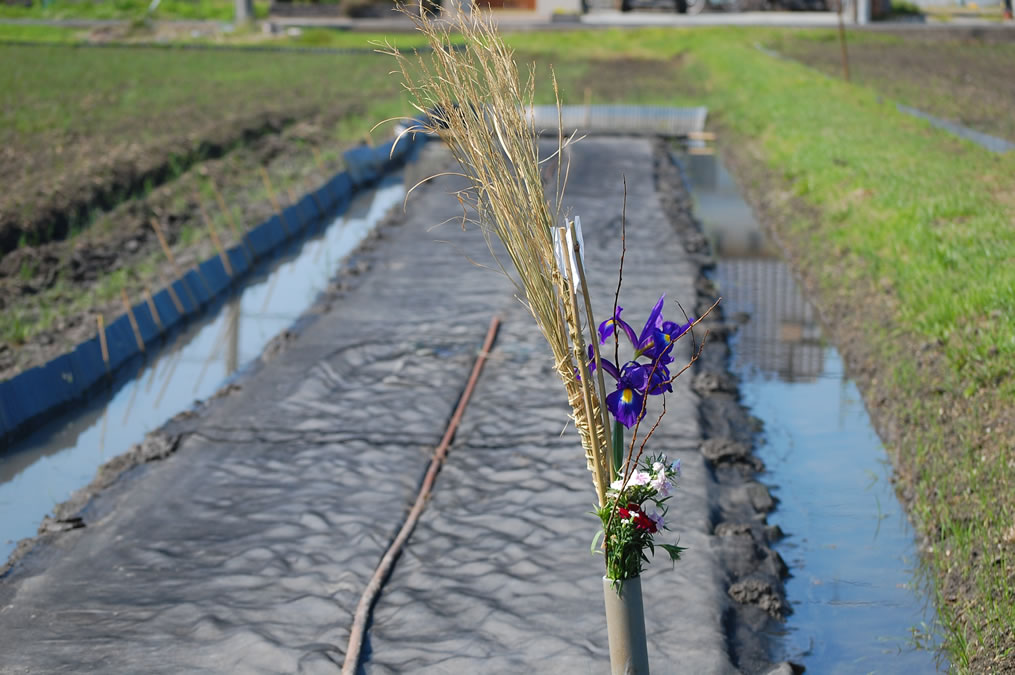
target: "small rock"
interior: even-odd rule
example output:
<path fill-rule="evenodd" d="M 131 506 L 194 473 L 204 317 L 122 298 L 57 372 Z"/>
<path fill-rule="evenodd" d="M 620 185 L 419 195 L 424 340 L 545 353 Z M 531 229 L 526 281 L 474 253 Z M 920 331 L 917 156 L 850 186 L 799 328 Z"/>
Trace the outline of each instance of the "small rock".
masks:
<path fill-rule="evenodd" d="M 722 393 L 735 394 L 737 391 L 737 384 L 736 380 L 733 376 L 726 373 L 711 373 L 708 372 L 696 374 L 692 381 L 692 389 L 701 396 L 707 396 L 717 393 Z"/>
<path fill-rule="evenodd" d="M 776 504 L 775 500 L 771 495 L 767 487 L 757 482 L 747 484 L 746 488 L 747 494 L 752 504 L 757 511 L 765 513 L 772 511 Z"/>
<path fill-rule="evenodd" d="M 789 607 L 785 605 L 781 597 L 771 583 L 762 579 L 752 577 L 733 584 L 728 591 L 729 596 L 735 601 L 741 604 L 755 605 L 773 617 L 781 619 L 790 612 Z"/>

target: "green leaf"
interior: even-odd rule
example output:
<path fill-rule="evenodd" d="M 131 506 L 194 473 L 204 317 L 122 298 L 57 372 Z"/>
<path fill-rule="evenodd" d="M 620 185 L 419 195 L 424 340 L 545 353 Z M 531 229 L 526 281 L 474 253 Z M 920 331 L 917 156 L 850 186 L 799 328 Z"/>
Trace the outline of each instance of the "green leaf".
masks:
<path fill-rule="evenodd" d="M 671 560 L 675 562 L 679 560 L 681 556 L 682 552 L 687 550 L 686 547 L 681 547 L 676 545 L 666 544 L 660 544 L 660 547 L 667 551 L 670 556 Z"/>

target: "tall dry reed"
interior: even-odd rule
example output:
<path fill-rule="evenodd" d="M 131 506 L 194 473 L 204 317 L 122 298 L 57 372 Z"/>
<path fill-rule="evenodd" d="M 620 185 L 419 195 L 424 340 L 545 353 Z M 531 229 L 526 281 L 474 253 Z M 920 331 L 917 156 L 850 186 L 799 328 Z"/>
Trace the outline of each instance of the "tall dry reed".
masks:
<path fill-rule="evenodd" d="M 597 339 L 586 340 L 583 327 L 595 327 L 580 257 L 555 255 L 555 241 L 578 244 L 574 223 L 562 220 L 561 203 L 567 172 L 564 149 L 568 141 L 559 130 L 556 153 L 542 161 L 555 160 L 552 200 L 545 193 L 535 130 L 530 113 L 534 90 L 533 69 L 522 82 L 511 50 L 503 43 L 490 19 L 477 12 L 459 15 L 454 21 L 438 21 L 403 9 L 430 42 L 433 52 L 423 56 L 402 53 L 388 44 L 383 51 L 397 58 L 411 102 L 423 117 L 407 133 L 424 129 L 441 137 L 457 160 L 469 186 L 458 194 L 460 200 L 475 209 L 476 218 L 499 265 L 513 282 L 552 350 L 557 371 L 564 385 L 601 506 L 612 476 L 610 422 L 604 406 L 606 391 L 600 366 L 597 379 L 590 376 L 586 348 L 591 343 L 597 365 L 600 361 Z M 509 262 L 502 259 L 495 242 L 500 242 Z"/>

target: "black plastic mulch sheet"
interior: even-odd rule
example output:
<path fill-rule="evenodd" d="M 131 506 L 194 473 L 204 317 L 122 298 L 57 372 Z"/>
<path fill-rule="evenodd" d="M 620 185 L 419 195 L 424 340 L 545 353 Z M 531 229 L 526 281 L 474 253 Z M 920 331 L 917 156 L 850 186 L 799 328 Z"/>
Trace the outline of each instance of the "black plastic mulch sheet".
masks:
<path fill-rule="evenodd" d="M 362 255 L 372 266 L 285 350 L 209 411 L 173 457 L 135 469 L 92 502 L 83 514 L 87 527 L 40 546 L 0 583 L 0 672 L 196 673 L 201 672 L 337 672 L 358 597 L 402 519 L 461 391 L 493 312 L 506 319 L 437 485 L 435 493 L 375 608 L 363 665 L 368 673 L 607 673 L 608 659 L 601 583 L 602 561 L 588 549 L 599 522 L 590 513 L 595 496 L 575 432 L 564 428 L 568 411 L 548 350 L 506 278 L 467 261 L 490 259 L 480 234 L 443 221 L 461 214 L 447 179 L 416 191 L 404 220 Z M 651 655 L 654 672 L 732 673 L 721 622 L 728 601 L 709 532 L 715 487 L 698 451 L 697 401 L 686 380 L 678 380 L 653 447 L 682 460 L 685 476 L 671 507 L 675 531 L 689 551 L 675 568 L 660 557 L 643 580 Z M 590 276 L 599 317 L 609 316 L 616 278 L 624 173 L 628 182 L 628 251 L 621 305 L 636 328 L 665 289 L 668 298 L 693 303 L 696 268 L 688 260 L 654 196 L 651 143 L 628 139 L 587 139 L 575 146 L 567 202 L 583 220 Z"/>

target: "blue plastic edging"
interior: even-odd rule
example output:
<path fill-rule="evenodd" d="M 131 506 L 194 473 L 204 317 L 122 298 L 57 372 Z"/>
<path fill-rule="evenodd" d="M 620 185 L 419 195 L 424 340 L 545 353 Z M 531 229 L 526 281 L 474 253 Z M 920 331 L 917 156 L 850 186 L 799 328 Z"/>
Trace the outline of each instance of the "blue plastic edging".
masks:
<path fill-rule="evenodd" d="M 138 328 L 136 333 L 126 313 L 104 328 L 110 363 L 105 362 L 98 336 L 86 340 L 67 353 L 0 383 L 0 442 L 21 429 L 24 425 L 85 395 L 101 381 L 141 351 L 137 333 L 146 348 L 230 287 L 259 260 L 269 255 L 283 242 L 329 214 L 344 207 L 358 188 L 375 181 L 384 173 L 400 165 L 428 140 L 424 134 L 411 134 L 377 147 L 360 146 L 344 153 L 347 168 L 282 212 L 286 224 L 276 214 L 244 234 L 244 241 L 225 252 L 233 274 L 227 272 L 220 256 L 216 254 L 185 273 L 155 294 L 152 300 L 158 320 L 146 300 L 131 307 Z"/>

